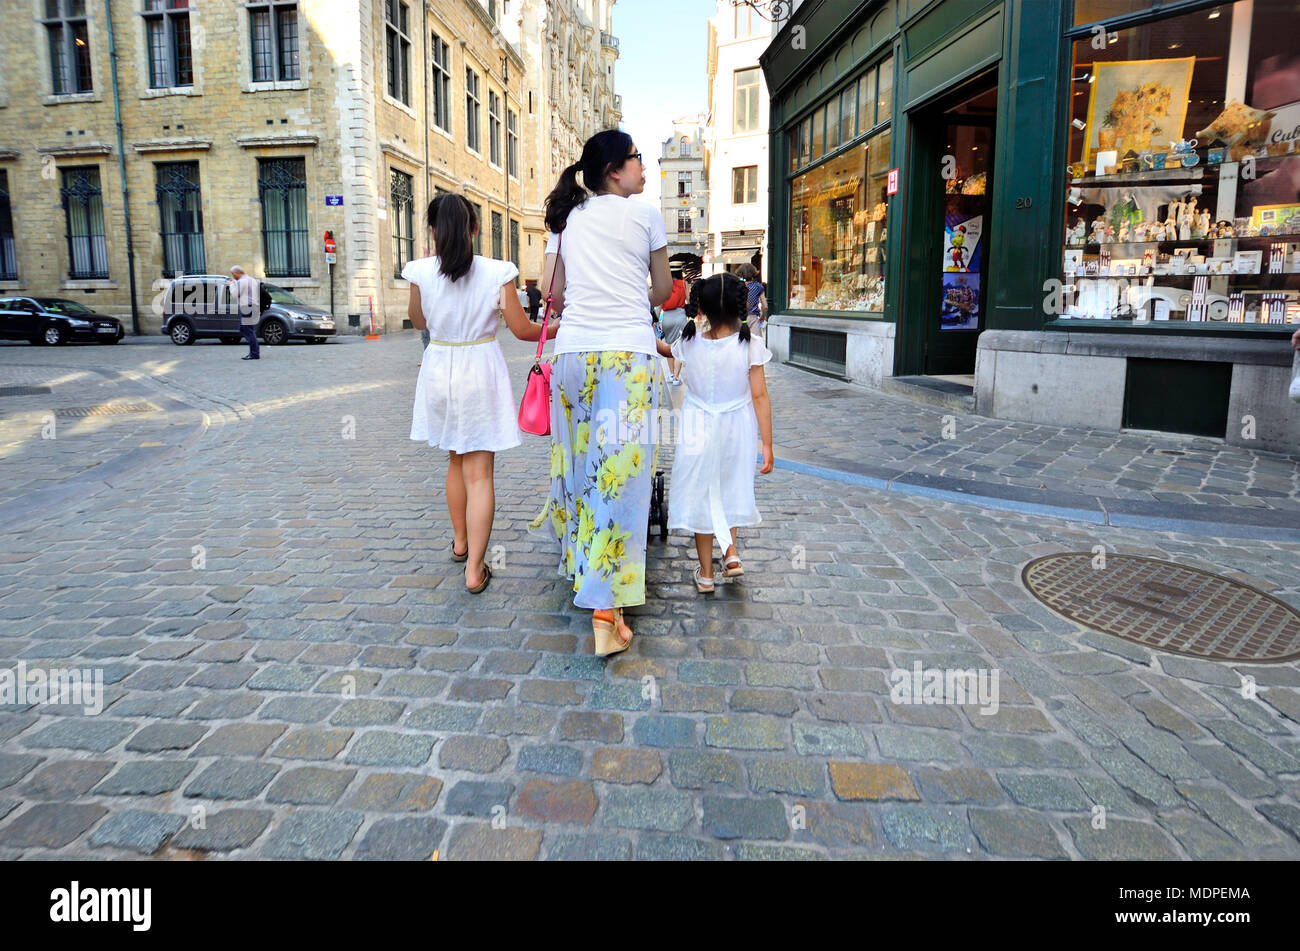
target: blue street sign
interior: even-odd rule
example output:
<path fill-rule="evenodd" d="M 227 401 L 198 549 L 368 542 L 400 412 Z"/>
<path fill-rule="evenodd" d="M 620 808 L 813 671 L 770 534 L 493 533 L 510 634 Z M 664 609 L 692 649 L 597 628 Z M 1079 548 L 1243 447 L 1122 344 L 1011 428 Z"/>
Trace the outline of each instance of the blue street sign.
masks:
<path fill-rule="evenodd" d="M 343 195 L 325 195 L 325 204 L 328 206 L 342 206 L 343 202 Z"/>

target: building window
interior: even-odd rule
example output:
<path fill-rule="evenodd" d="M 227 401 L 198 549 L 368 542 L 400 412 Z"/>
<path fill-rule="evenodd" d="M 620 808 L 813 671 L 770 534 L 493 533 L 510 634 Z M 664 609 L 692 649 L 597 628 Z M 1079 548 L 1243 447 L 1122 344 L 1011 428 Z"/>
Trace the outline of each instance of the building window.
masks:
<path fill-rule="evenodd" d="M 258 178 L 265 263 L 265 272 L 268 277 L 285 276 L 309 277 L 305 160 L 301 158 L 288 159 L 259 159 Z"/>
<path fill-rule="evenodd" d="M 756 132 L 759 128 L 759 68 L 753 67 L 739 70 L 734 73 L 734 99 L 733 132 Z"/>
<path fill-rule="evenodd" d="M 479 77 L 471 68 L 466 67 L 466 128 L 467 144 L 469 148 L 477 152 L 481 152 L 480 125 L 480 108 Z"/>
<path fill-rule="evenodd" d="M 148 49 L 150 84 L 151 88 L 162 88 L 193 85 L 188 0 L 145 0 L 144 18 Z"/>
<path fill-rule="evenodd" d="M 1103 320 L 1157 330 L 1197 323 L 1219 330 L 1300 323 L 1300 195 L 1296 187 L 1295 102 L 1300 96 L 1294 51 L 1294 4 L 1280 0 L 1254 0 L 1158 18 L 1108 31 L 1105 43 L 1094 43 L 1095 30 L 1083 26 L 1072 33 L 1073 68 L 1066 95 L 1068 147 L 1061 292 L 1047 302 L 1048 318 Z M 1131 4 L 1079 0 L 1075 7 L 1076 22 L 1118 15 Z"/>
<path fill-rule="evenodd" d="M 499 260 L 504 259 L 503 236 L 503 218 L 500 213 L 493 211 L 491 214 L 491 227 L 492 257 Z"/>
<path fill-rule="evenodd" d="M 432 120 L 435 126 L 449 133 L 451 132 L 451 57 L 449 45 L 435 34 L 432 38 L 433 66 L 433 76 L 432 91 L 433 111 Z"/>
<path fill-rule="evenodd" d="M 679 197 L 686 197 L 691 196 L 693 180 L 693 173 L 689 171 L 682 171 L 678 173 L 678 191 L 677 193 Z"/>
<path fill-rule="evenodd" d="M 62 168 L 61 198 L 65 215 L 66 234 L 69 251 L 69 277 L 75 279 L 105 279 L 109 276 L 107 260 L 102 196 L 98 166 Z"/>
<path fill-rule="evenodd" d="M 520 267 L 520 223 L 516 220 L 511 218 L 509 225 L 510 259 L 514 264 L 518 270 Z M 520 278 L 517 274 L 514 282 L 518 285 Z"/>
<path fill-rule="evenodd" d="M 890 131 L 886 129 L 860 144 L 815 167 L 791 180 L 788 287 L 790 308 L 835 311 L 856 311 L 879 315 L 883 314 L 885 286 L 884 255 L 888 206 L 886 192 L 890 153 Z"/>
<path fill-rule="evenodd" d="M 518 114 L 513 110 L 507 109 L 507 172 L 512 177 L 518 177 L 518 141 L 519 137 L 518 120 Z"/>
<path fill-rule="evenodd" d="M 413 259 L 414 243 L 414 200 L 413 177 L 398 170 L 391 170 L 389 213 L 394 244 L 394 276 L 400 278 L 405 264 Z"/>
<path fill-rule="evenodd" d="M 677 217 L 677 232 L 679 235 L 683 234 L 688 235 L 692 234 L 693 220 L 690 210 L 679 210 Z"/>
<path fill-rule="evenodd" d="M 300 77 L 297 2 L 277 2 L 271 2 L 249 6 L 252 65 L 252 82 L 287 81 L 296 80 Z"/>
<path fill-rule="evenodd" d="M 762 20 L 757 11 L 751 6 L 744 2 L 739 2 L 734 9 L 734 35 L 736 39 L 746 38 L 754 34 L 757 26 L 761 26 Z"/>
<path fill-rule="evenodd" d="M 753 204 L 757 202 L 758 179 L 758 166 L 733 167 L 732 184 L 732 203 L 737 205 L 742 204 Z"/>
<path fill-rule="evenodd" d="M 86 17 L 86 0 L 44 0 L 45 23 L 48 39 L 53 92 L 58 95 L 80 93 L 93 91 L 88 33 Z"/>
<path fill-rule="evenodd" d="M 474 218 L 476 229 L 473 238 L 473 249 L 475 254 L 481 255 L 483 250 L 482 239 L 482 232 L 484 220 L 482 205 L 477 203 L 470 203 L 474 213 Z"/>
<path fill-rule="evenodd" d="M 489 90 L 488 97 L 489 129 L 489 160 L 491 164 L 500 167 L 501 163 L 501 97 L 496 92 Z"/>
<path fill-rule="evenodd" d="M 155 163 L 156 195 L 160 213 L 163 250 L 163 277 L 175 277 L 187 274 L 201 274 L 206 271 L 204 249 L 198 162 L 175 163 Z"/>
<path fill-rule="evenodd" d="M 0 280 L 17 280 L 17 272 L 11 206 L 7 172 L 0 169 Z"/>
<path fill-rule="evenodd" d="M 408 26 L 409 9 L 407 5 L 396 0 L 385 0 L 385 27 L 388 69 L 388 95 L 406 105 L 410 105 L 409 84 L 409 70 L 411 44 Z"/>

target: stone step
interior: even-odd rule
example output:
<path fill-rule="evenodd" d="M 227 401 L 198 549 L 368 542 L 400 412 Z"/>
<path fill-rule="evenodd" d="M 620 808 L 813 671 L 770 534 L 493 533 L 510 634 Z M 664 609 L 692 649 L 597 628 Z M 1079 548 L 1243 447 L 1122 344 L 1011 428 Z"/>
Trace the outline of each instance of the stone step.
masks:
<path fill-rule="evenodd" d="M 885 377 L 882 381 L 881 390 L 886 393 L 904 397 L 943 408 L 965 413 L 975 413 L 975 398 L 972 386 L 928 376 Z"/>

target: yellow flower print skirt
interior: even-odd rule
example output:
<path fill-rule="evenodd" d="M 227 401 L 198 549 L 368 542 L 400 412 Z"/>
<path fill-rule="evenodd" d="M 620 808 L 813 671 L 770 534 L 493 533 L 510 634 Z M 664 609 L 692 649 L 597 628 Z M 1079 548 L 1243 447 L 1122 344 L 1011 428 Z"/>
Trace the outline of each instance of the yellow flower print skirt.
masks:
<path fill-rule="evenodd" d="M 576 607 L 592 609 L 635 606 L 645 603 L 645 569 L 648 517 L 658 406 L 656 362 L 650 355 L 621 351 L 558 354 L 551 374 L 551 422 L 550 493 L 546 508 L 530 527 L 553 536 L 559 544 L 559 574 L 572 580 Z"/>

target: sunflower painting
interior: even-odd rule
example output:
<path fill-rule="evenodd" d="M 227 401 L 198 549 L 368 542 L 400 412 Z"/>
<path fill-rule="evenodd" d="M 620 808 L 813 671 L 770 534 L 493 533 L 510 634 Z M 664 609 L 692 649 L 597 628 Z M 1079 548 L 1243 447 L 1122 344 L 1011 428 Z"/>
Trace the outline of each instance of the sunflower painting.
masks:
<path fill-rule="evenodd" d="M 1091 84 L 1083 157 L 1083 162 L 1091 167 L 1097 151 L 1167 150 L 1169 143 L 1182 139 L 1195 56 L 1169 59 L 1105 62 L 1094 63 L 1095 80 Z"/>

